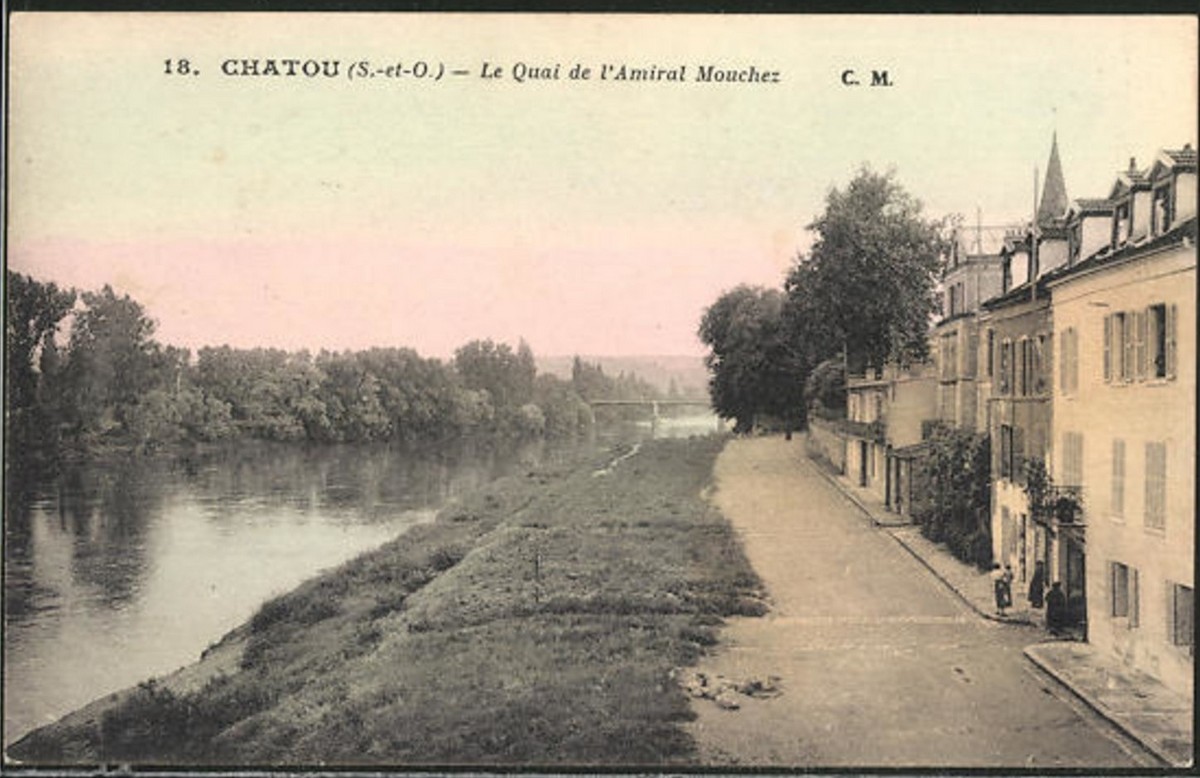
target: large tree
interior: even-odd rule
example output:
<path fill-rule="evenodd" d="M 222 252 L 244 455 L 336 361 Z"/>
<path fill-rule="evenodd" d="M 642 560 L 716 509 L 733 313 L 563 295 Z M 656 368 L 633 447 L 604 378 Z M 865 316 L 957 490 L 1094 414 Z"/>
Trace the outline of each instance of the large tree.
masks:
<path fill-rule="evenodd" d="M 705 360 L 710 372 L 710 396 L 714 410 L 723 418 L 735 420 L 735 430 L 748 431 L 759 415 L 767 414 L 781 419 L 789 426 L 800 423 L 803 413 L 802 393 L 806 363 L 789 338 L 784 313 L 785 298 L 782 291 L 742 285 L 722 294 L 704 313 L 699 328 L 699 337 L 711 349 Z"/>
<path fill-rule="evenodd" d="M 825 211 L 807 227 L 816 236 L 809 254 L 799 256 L 785 283 L 791 317 L 801 325 L 797 336 L 814 362 L 842 353 L 852 370 L 881 366 L 891 358 L 903 363 L 926 356 L 929 321 L 936 310 L 935 281 L 941 250 L 940 223 L 923 218 L 921 204 L 898 184 L 891 173 L 880 174 L 863 167 L 845 189 L 832 188 L 827 196 Z"/>
<path fill-rule="evenodd" d="M 66 369 L 71 405 L 78 431 L 86 436 L 111 432 L 126 432 L 134 410 L 145 394 L 173 379 L 170 358 L 152 338 L 155 326 L 140 304 L 127 295 L 118 296 L 107 284 L 99 293 L 82 293 L 84 308 L 76 314 L 70 338 Z"/>
<path fill-rule="evenodd" d="M 8 462 L 53 442 L 59 405 L 59 362 L 56 338 L 61 324 L 71 311 L 76 299 L 74 290 L 60 290 L 54 283 L 44 283 L 8 270 L 6 276 L 7 306 L 5 348 L 5 395 L 9 424 L 6 438 Z"/>

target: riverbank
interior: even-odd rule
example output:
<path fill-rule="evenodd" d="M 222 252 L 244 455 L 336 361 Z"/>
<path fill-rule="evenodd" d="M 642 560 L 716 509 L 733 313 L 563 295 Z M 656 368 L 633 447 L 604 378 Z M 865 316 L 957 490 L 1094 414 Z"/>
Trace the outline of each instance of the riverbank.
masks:
<path fill-rule="evenodd" d="M 9 757 L 32 763 L 130 762 L 152 764 L 629 765 L 688 764 L 696 747 L 681 725 L 692 716 L 685 693 L 673 679 L 677 668 L 693 664 L 712 643 L 724 615 L 762 613 L 757 580 L 726 521 L 705 499 L 722 438 L 653 441 L 582 465 L 550 465 L 497 481 L 387 544 L 266 603 L 253 619 L 212 647 L 201 662 L 167 678 L 113 695 L 21 739 L 8 749 Z"/>

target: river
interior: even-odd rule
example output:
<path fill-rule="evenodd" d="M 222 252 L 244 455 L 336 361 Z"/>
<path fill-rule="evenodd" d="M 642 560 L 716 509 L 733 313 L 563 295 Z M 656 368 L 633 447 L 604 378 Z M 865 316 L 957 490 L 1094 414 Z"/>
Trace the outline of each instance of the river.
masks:
<path fill-rule="evenodd" d="M 19 494 L 6 494 L 4 597 L 4 744 L 99 697 L 195 661 L 207 646 L 250 617 L 262 602 L 315 574 L 387 541 L 414 524 L 430 520 L 449 501 L 494 479 L 553 458 L 573 456 L 621 441 L 712 432 L 717 423 L 711 415 L 703 415 L 638 425 L 609 426 L 587 440 L 553 444 L 458 445 L 411 449 L 381 447 L 248 445 L 229 452 L 173 460 L 132 458 L 122 462 L 74 466 L 54 476 L 22 482 Z"/>

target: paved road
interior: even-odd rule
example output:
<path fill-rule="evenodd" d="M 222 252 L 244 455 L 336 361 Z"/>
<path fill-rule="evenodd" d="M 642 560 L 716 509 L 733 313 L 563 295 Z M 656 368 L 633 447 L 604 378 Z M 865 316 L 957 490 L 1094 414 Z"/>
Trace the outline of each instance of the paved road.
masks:
<path fill-rule="evenodd" d="M 1156 764 L 1152 758 L 1037 672 L 1020 651 L 1039 636 L 1033 629 L 993 623 L 974 614 L 890 537 L 874 528 L 803 456 L 803 440 L 759 438 L 732 441 L 717 462 L 717 503 L 742 534 L 748 556 L 768 588 L 773 610 L 766 618 L 733 620 L 722 633 L 721 647 L 698 669 L 735 680 L 781 676 L 784 694 L 767 700 L 738 696 L 742 709 L 730 712 L 703 698 L 693 701 L 699 718 L 690 725 L 706 765 L 811 766 L 903 766 L 1114 767 Z"/>

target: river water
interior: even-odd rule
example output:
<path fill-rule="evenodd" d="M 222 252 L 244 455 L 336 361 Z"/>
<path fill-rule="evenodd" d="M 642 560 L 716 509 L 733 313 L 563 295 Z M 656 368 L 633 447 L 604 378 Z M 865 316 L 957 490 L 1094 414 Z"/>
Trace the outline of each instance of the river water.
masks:
<path fill-rule="evenodd" d="M 717 423 L 711 415 L 605 429 L 588 439 L 562 444 L 456 445 L 422 449 L 250 445 L 232 452 L 172 461 L 140 458 L 72 467 L 53 477 L 26 480 L 16 494 L 6 494 L 4 557 L 4 744 L 99 697 L 193 662 L 208 645 L 250 617 L 261 603 L 317 573 L 387 541 L 417 523 L 429 521 L 446 502 L 495 478 L 553 458 L 574 456 L 622 441 L 712 432 Z"/>

